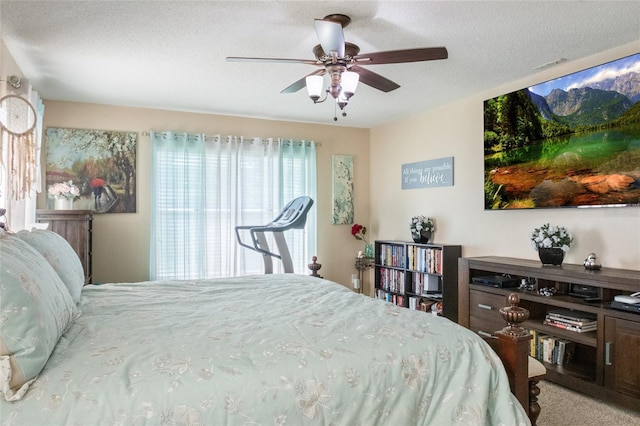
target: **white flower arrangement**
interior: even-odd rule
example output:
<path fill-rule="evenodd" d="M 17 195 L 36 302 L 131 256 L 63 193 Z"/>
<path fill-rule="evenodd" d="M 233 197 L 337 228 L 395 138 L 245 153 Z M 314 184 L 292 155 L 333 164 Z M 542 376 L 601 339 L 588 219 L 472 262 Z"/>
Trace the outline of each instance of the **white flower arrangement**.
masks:
<path fill-rule="evenodd" d="M 569 250 L 573 241 L 573 237 L 571 233 L 569 233 L 565 227 L 551 226 L 548 222 L 539 228 L 535 228 L 530 235 L 532 246 L 536 251 L 540 248 L 554 248 L 552 247 L 561 248 L 565 253 Z"/>
<path fill-rule="evenodd" d="M 65 182 L 57 183 L 48 187 L 48 197 L 53 199 L 57 199 L 64 198 L 74 200 L 80 196 L 80 192 L 77 186 L 73 184 L 72 180 Z"/>
<path fill-rule="evenodd" d="M 422 231 L 428 231 L 432 232 L 435 231 L 435 226 L 434 222 L 432 218 L 426 217 L 423 215 L 413 216 L 410 223 L 410 228 L 412 233 L 418 233 L 418 234 Z"/>

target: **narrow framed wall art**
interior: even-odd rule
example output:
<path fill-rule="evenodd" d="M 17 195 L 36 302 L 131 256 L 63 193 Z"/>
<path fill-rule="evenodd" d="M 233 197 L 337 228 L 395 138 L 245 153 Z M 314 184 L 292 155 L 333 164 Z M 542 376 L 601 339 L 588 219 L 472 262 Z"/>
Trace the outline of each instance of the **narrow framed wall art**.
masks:
<path fill-rule="evenodd" d="M 353 156 L 349 155 L 332 155 L 332 224 L 353 224 L 354 219 L 353 184 Z"/>

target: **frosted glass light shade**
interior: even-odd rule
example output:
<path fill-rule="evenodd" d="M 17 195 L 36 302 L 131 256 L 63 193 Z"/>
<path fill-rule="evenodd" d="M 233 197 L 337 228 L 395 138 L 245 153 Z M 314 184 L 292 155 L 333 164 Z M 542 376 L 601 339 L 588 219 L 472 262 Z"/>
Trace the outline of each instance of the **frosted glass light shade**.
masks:
<path fill-rule="evenodd" d="M 350 97 L 355 93 L 359 80 L 359 76 L 356 72 L 348 71 L 344 71 L 341 76 L 341 81 L 342 91 L 348 99 Z"/>
<path fill-rule="evenodd" d="M 316 99 L 320 98 L 323 88 L 323 82 L 324 80 L 322 76 L 316 75 L 306 76 L 306 85 L 308 94 L 312 99 Z"/>

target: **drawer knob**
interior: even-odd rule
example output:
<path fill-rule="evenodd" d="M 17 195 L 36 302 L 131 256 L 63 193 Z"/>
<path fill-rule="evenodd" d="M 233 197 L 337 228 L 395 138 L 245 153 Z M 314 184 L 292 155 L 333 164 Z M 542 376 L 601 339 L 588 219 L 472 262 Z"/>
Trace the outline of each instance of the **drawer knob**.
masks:
<path fill-rule="evenodd" d="M 485 304 L 478 304 L 478 307 L 482 309 L 488 310 L 492 310 L 494 309 L 490 306 Z"/>

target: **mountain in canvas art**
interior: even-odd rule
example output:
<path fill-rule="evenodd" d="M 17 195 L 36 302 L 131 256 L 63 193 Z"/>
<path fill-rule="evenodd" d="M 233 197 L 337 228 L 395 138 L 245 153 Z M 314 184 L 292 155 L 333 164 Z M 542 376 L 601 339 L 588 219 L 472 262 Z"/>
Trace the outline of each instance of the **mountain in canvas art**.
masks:
<path fill-rule="evenodd" d="M 484 101 L 484 172 L 485 209 L 514 209 L 568 207 L 625 206 L 640 204 L 640 53 L 514 92 Z"/>

